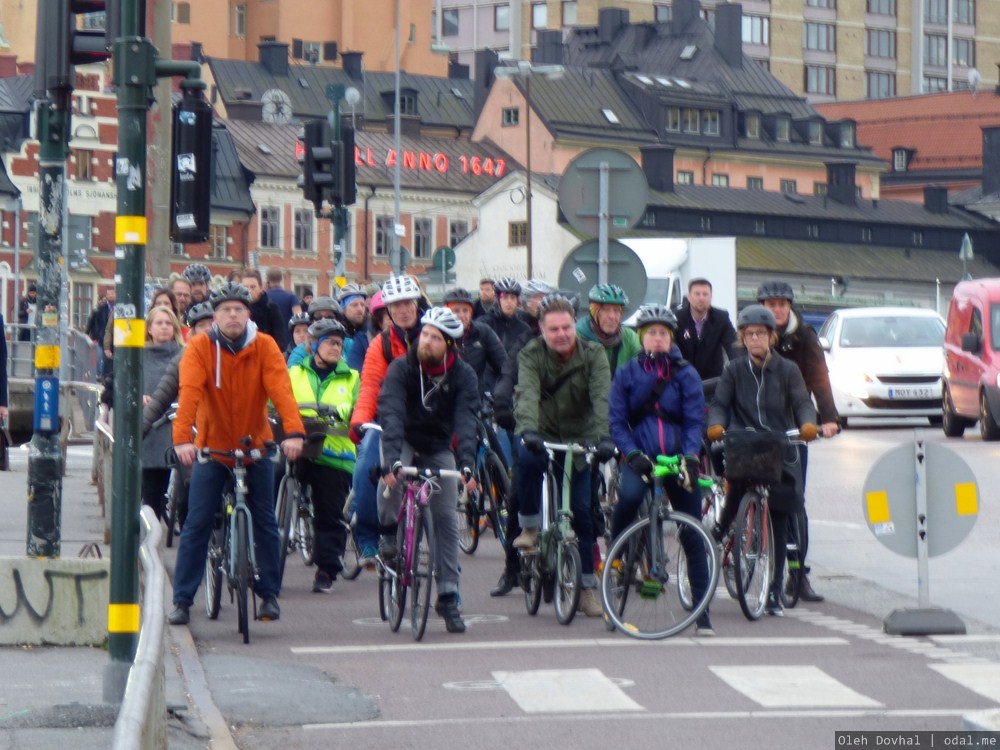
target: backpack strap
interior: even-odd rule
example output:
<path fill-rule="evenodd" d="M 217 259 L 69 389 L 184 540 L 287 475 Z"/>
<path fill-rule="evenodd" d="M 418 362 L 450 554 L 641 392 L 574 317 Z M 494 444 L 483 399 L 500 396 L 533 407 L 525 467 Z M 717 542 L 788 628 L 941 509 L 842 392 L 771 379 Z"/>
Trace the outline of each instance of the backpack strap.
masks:
<path fill-rule="evenodd" d="M 391 363 L 393 361 L 394 357 L 392 350 L 390 334 L 391 334 L 391 330 L 385 330 L 380 333 L 384 358 L 387 364 Z"/>

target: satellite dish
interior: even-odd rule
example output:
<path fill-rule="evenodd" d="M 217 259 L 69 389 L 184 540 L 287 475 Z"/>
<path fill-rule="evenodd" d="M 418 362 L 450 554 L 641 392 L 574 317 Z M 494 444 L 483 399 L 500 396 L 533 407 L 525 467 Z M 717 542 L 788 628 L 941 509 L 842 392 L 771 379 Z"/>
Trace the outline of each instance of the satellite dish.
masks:
<path fill-rule="evenodd" d="M 977 92 L 981 79 L 981 73 L 975 68 L 973 68 L 968 71 L 968 84 L 970 89 L 973 93 Z"/>

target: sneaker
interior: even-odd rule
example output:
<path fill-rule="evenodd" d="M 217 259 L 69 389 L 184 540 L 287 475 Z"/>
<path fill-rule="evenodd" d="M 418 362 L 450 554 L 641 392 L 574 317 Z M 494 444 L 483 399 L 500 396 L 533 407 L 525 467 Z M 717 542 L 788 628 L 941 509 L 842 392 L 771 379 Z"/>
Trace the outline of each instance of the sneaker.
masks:
<path fill-rule="evenodd" d="M 496 586 L 490 592 L 490 597 L 501 597 L 507 594 L 517 585 L 518 581 L 516 574 L 504 572 L 500 577 Z"/>
<path fill-rule="evenodd" d="M 825 601 L 825 597 L 815 592 L 811 585 L 808 575 L 803 575 L 801 579 L 800 588 L 800 598 L 802 601 L 814 603 Z"/>
<path fill-rule="evenodd" d="M 275 596 L 264 597 L 263 602 L 258 611 L 258 619 L 262 621 L 276 621 L 280 619 L 280 608 Z"/>
<path fill-rule="evenodd" d="M 330 593 L 332 590 L 334 580 L 328 573 L 318 569 L 315 575 L 312 589 L 313 593 Z"/>
<path fill-rule="evenodd" d="M 177 604 L 168 617 L 169 624 L 174 625 L 184 625 L 189 624 L 190 618 L 189 605 Z"/>
<path fill-rule="evenodd" d="M 695 637 L 715 637 L 716 633 L 713 628 L 707 613 L 704 613 L 697 619 Z"/>
<path fill-rule="evenodd" d="M 784 613 L 777 590 L 772 589 L 768 593 L 765 608 L 765 613 L 769 615 L 781 617 Z"/>
<path fill-rule="evenodd" d="M 447 631 L 450 633 L 460 633 L 465 632 L 466 626 L 460 614 L 457 595 L 453 594 L 447 594 L 439 597 L 436 602 L 434 608 L 436 613 L 444 619 Z"/>
<path fill-rule="evenodd" d="M 378 556 L 378 550 L 376 546 L 372 545 L 365 545 L 362 550 L 359 560 L 359 565 L 366 567 L 374 565 L 376 557 Z"/>
<path fill-rule="evenodd" d="M 578 611 L 582 612 L 589 617 L 602 617 L 604 613 L 603 607 L 596 594 L 596 589 L 584 589 L 581 594 L 578 606 Z"/>
<path fill-rule="evenodd" d="M 530 550 L 536 548 L 538 543 L 539 531 L 537 528 L 531 529 L 526 528 L 522 530 L 521 534 L 513 540 L 513 548 L 520 550 Z"/>
<path fill-rule="evenodd" d="M 378 545 L 378 554 L 384 562 L 388 563 L 394 561 L 397 555 L 397 549 L 395 535 L 382 535 L 379 540 Z"/>

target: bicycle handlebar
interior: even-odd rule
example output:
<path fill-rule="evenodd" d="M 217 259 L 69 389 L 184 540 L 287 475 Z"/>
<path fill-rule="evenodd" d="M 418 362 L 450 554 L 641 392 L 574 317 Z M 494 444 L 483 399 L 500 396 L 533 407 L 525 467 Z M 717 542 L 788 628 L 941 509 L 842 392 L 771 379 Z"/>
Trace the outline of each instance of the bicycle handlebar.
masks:
<path fill-rule="evenodd" d="M 206 447 L 199 449 L 197 454 L 198 462 L 203 464 L 208 462 L 214 458 L 230 458 L 235 460 L 240 463 L 246 458 L 256 461 L 273 456 L 277 448 L 277 444 L 272 441 L 266 441 L 264 449 L 254 448 L 247 450 L 240 448 L 232 450 L 219 450 Z"/>
<path fill-rule="evenodd" d="M 547 450 L 554 451 L 580 453 L 592 453 L 597 449 L 593 446 L 585 446 L 575 443 L 566 444 L 543 441 L 543 445 Z"/>
<path fill-rule="evenodd" d="M 462 472 L 458 470 L 444 469 L 439 468 L 437 469 L 426 468 L 421 469 L 413 466 L 403 466 L 398 469 L 396 473 L 409 477 L 432 478 L 445 478 L 464 479 Z"/>

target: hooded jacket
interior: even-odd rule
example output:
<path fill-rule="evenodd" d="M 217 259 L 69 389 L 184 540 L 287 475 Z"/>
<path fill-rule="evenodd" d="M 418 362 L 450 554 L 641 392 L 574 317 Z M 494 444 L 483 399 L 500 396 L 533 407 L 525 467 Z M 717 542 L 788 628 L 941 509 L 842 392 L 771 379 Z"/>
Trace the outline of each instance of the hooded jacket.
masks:
<path fill-rule="evenodd" d="M 482 322 L 491 328 L 500 340 L 505 350 L 509 353 L 514 345 L 520 340 L 531 330 L 529 326 L 517 313 L 509 317 L 503 314 L 497 304 L 482 317 Z"/>
<path fill-rule="evenodd" d="M 481 322 L 473 320 L 460 339 L 456 340 L 455 345 L 460 357 L 473 368 L 477 376 L 478 385 L 480 392 L 491 389 L 496 377 L 502 370 L 506 355 L 503 345 L 493 330 Z"/>
<path fill-rule="evenodd" d="M 790 312 L 788 322 L 784 330 L 779 330 L 779 341 L 775 348 L 780 355 L 796 364 L 802 375 L 809 393 L 814 396 L 821 423 L 836 422 L 840 419 L 834 402 L 825 355 L 819 343 L 818 335 L 813 328 L 803 322 L 800 314 L 793 307 Z"/>

